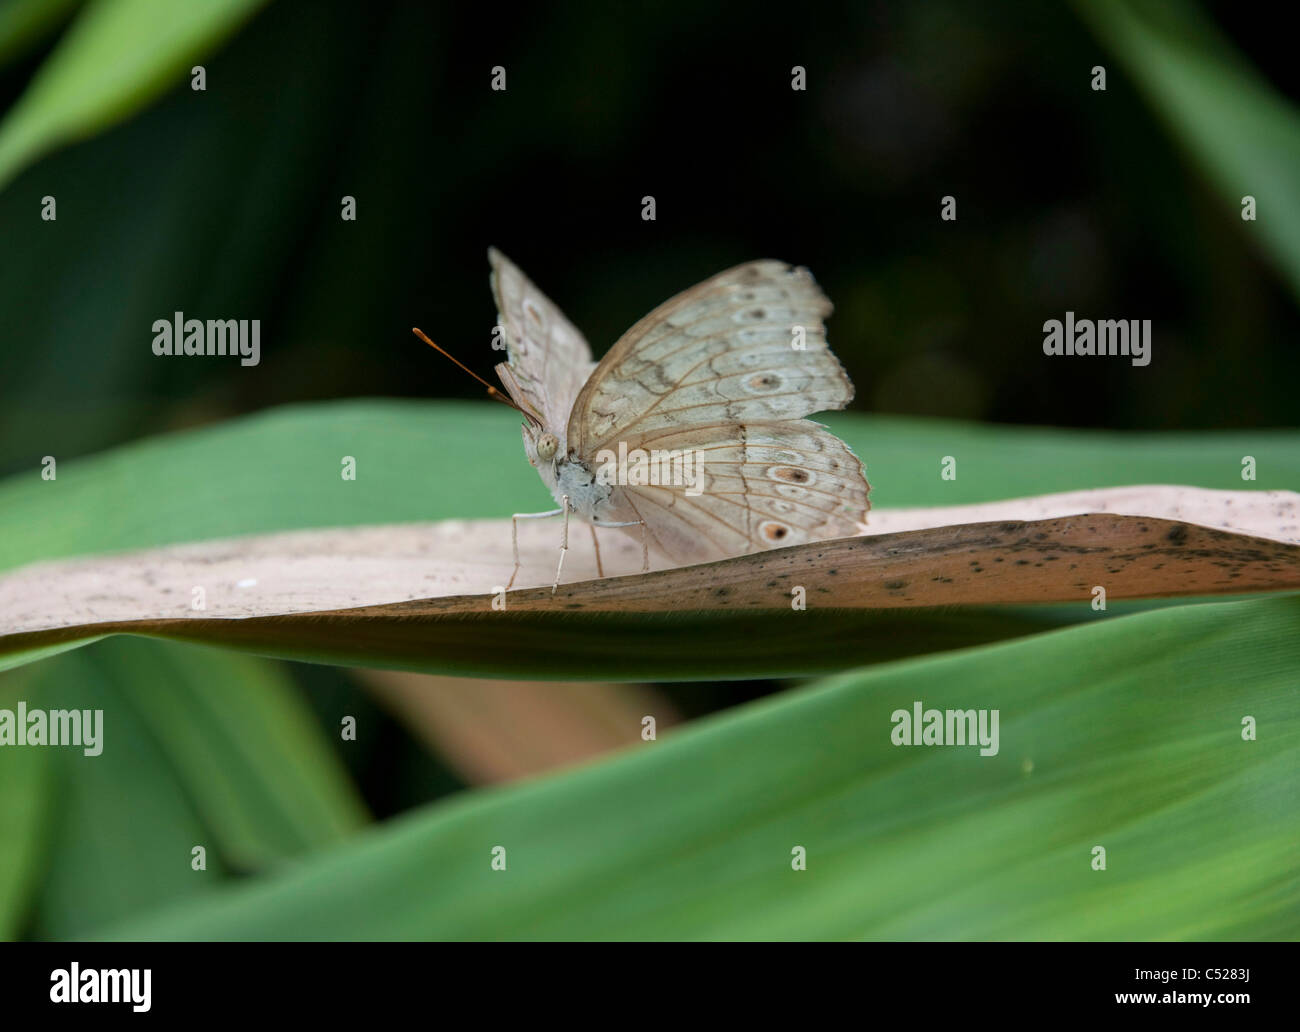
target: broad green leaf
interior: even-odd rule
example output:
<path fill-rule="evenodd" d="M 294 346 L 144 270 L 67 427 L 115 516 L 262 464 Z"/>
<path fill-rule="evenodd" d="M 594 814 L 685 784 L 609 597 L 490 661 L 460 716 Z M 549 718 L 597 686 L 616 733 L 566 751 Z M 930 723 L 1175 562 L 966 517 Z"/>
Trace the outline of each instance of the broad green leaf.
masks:
<path fill-rule="evenodd" d="M 0 571 L 43 559 L 292 529 L 511 515 L 548 508 L 554 503 L 523 456 L 516 416 L 492 403 L 351 401 L 285 407 L 194 431 L 155 437 L 86 458 L 57 457 L 57 480 L 43 480 L 36 458 L 30 471 L 0 481 Z M 964 504 L 1125 484 L 1183 484 L 1216 489 L 1300 489 L 1300 431 L 1150 434 L 1015 427 L 832 413 L 824 421 L 864 459 L 875 508 Z M 1242 457 L 1254 456 L 1259 479 L 1243 483 Z M 957 458 L 957 479 L 940 478 L 942 459 Z M 341 479 L 343 457 L 356 458 L 357 480 Z"/>
<path fill-rule="evenodd" d="M 364 823 L 364 808 L 344 770 L 323 741 L 318 726 L 281 667 L 232 653 L 119 637 L 96 645 L 90 654 L 152 732 L 229 867 L 252 871 L 340 841 Z"/>
<path fill-rule="evenodd" d="M 46 747 L 57 770 L 57 790 L 51 806 L 47 867 L 35 903 L 35 934 L 42 938 L 80 938 L 104 924 L 181 897 L 211 891 L 224 870 L 216 842 L 206 830 L 175 777 L 169 761 L 111 673 L 100 666 L 92 649 L 50 660 L 34 670 L 23 690 L 29 708 L 103 710 L 102 752 L 92 756 L 73 746 Z M 191 870 L 191 849 L 197 845 L 207 848 L 207 871 Z"/>
<path fill-rule="evenodd" d="M 498 404 L 361 402 L 286 407 L 202 429 L 151 438 L 84 459 L 59 460 L 56 480 L 42 480 L 39 466 L 0 482 L 0 570 L 40 559 L 290 529 L 507 514 L 543 504 L 549 496 L 522 455 L 518 431 L 510 413 Z M 357 458 L 357 480 L 346 481 L 340 476 L 345 455 Z"/>
<path fill-rule="evenodd" d="M 214 49 L 255 11 L 265 0 L 90 0 L 0 125 L 0 188 L 5 185 L 23 168 L 57 145 L 89 136 L 133 114 L 169 87 L 184 81 L 194 60 Z"/>
<path fill-rule="evenodd" d="M 0 750 L 0 763 L 14 762 L 6 753 L 44 753 L 60 774 L 54 800 L 47 791 L 42 805 L 55 827 L 49 846 L 49 874 L 38 907 L 38 933 L 71 937 L 163 898 L 207 891 L 227 871 L 261 871 L 338 842 L 361 826 L 365 813 L 353 787 L 280 668 L 262 661 L 217 651 L 121 637 L 43 664 L 13 683 L 30 708 L 103 710 L 102 752 L 92 757 L 70 747 Z M 191 871 L 190 850 L 198 844 L 207 850 L 208 871 Z"/>
<path fill-rule="evenodd" d="M 1241 222 L 1244 233 L 1258 235 L 1290 283 L 1292 291 L 1300 298 L 1300 112 L 1263 78 L 1197 10 L 1183 0 L 1161 0 L 1157 3 L 1128 0 L 1088 0 L 1074 4 L 1082 18 L 1117 56 L 1157 112 L 1202 165 L 1224 199 L 1225 211 L 1234 219 L 1240 216 L 1243 197 L 1253 195 L 1257 204 L 1258 220 Z"/>
<path fill-rule="evenodd" d="M 727 712 L 599 763 L 503 790 L 477 792 L 392 824 L 292 870 L 112 927 L 110 937 L 132 939 L 602 939 L 641 938 L 1122 939 L 1291 939 L 1300 933 L 1300 885 L 1293 875 L 1300 824 L 1300 596 L 1162 609 L 1003 644 L 874 667 Z M 976 746 L 893 746 L 894 713 L 923 708 L 999 711 L 998 752 L 983 757 Z M 806 849 L 807 871 L 792 870 L 794 847 Z M 505 848 L 506 870 L 491 867 L 495 847 Z M 1106 848 L 1106 870 L 1092 867 L 1098 846 Z M 1255 741 L 1242 736 L 1247 717 L 1256 727 Z"/>

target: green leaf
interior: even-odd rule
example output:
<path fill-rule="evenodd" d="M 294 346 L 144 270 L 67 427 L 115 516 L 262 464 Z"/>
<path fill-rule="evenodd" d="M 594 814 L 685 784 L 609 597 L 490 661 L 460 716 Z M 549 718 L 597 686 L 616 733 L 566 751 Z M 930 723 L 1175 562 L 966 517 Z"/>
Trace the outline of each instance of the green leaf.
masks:
<path fill-rule="evenodd" d="M 0 747 L 0 855 L 0 940 L 13 940 L 26 917 L 31 891 L 38 881 L 47 825 L 55 809 L 53 794 L 52 759 L 47 749 Z M 12 709 L 20 695 L 0 691 L 0 706 Z M 16 679 L 10 678 L 6 685 L 17 685 Z"/>
<path fill-rule="evenodd" d="M 601 763 L 504 790 L 477 793 L 419 813 L 292 870 L 110 929 L 111 937 L 154 939 L 366 939 L 871 938 L 894 939 L 1291 939 L 1300 933 L 1300 886 L 1293 878 L 1300 778 L 1300 596 L 1164 609 L 962 652 L 874 667 L 728 712 Z M 893 715 L 919 701 L 928 708 L 999 711 L 999 752 L 985 758 L 976 747 L 894 746 Z M 791 870 L 796 845 L 807 850 L 807 871 Z M 492 870 L 492 850 L 506 848 L 507 870 Z M 1258 741 L 1242 739 L 1247 716 L 1257 722 Z M 1106 848 L 1106 870 L 1092 869 L 1097 846 Z"/>
<path fill-rule="evenodd" d="M 555 504 L 522 454 L 517 418 L 497 404 L 447 402 L 349 401 L 285 407 L 206 428 L 152 438 L 82 459 L 59 459 L 56 480 L 43 480 L 38 466 L 0 482 L 0 571 L 44 559 L 293 529 L 484 517 L 542 510 Z M 1182 484 L 1221 489 L 1293 490 L 1300 482 L 1300 431 L 1145 434 L 996 426 L 835 413 L 824 420 L 865 461 L 875 507 L 955 505 L 1118 484 Z M 1258 480 L 1242 483 L 1242 458 L 1249 454 L 1257 460 Z M 958 459 L 956 480 L 940 479 L 941 460 L 949 454 Z M 357 459 L 357 480 L 345 482 L 340 474 L 345 455 Z"/>
<path fill-rule="evenodd" d="M 0 674 L 20 666 L 62 654 L 73 649 L 79 648 L 99 640 L 105 636 L 97 635 L 50 643 L 47 645 L 24 649 L 0 656 Z"/>
<path fill-rule="evenodd" d="M 259 871 L 339 842 L 361 826 L 365 815 L 355 790 L 289 681 L 274 664 L 223 652 L 123 637 L 41 664 L 22 681 L 21 695 L 30 708 L 103 710 L 102 752 L 92 757 L 71 746 L 0 749 L 0 764 L 15 773 L 17 790 L 31 790 L 31 804 L 54 816 L 48 877 L 41 891 L 37 931 L 44 936 L 76 937 L 103 923 L 158 904 L 160 900 L 208 892 L 226 871 Z M 34 768 L 12 766 L 29 755 L 46 757 L 58 770 L 58 793 L 41 792 Z M 20 858 L 19 844 L 34 833 L 21 820 L 8 856 Z M 190 870 L 192 847 L 206 848 L 208 871 Z M 0 851 L 0 903 L 4 898 L 7 853 Z"/>
<path fill-rule="evenodd" d="M 79 4 L 82 0 L 7 0 L 0 8 L 0 64 L 23 52 L 51 30 Z"/>
<path fill-rule="evenodd" d="M 1296 296 L 1300 298 L 1300 113 L 1247 62 L 1198 10 L 1181 0 L 1161 0 L 1157 3 L 1128 0 L 1089 0 L 1074 5 L 1083 19 L 1120 60 L 1159 115 L 1204 168 L 1226 202 L 1225 210 L 1232 219 L 1239 218 L 1243 196 L 1256 197 L 1259 220 L 1241 223 L 1244 231 L 1259 238 L 1281 269 Z"/>
<path fill-rule="evenodd" d="M 0 188 L 5 185 L 23 168 L 56 146 L 94 134 L 134 113 L 187 75 L 193 61 L 214 49 L 255 11 L 265 0 L 205 0 L 201 2 L 177 2 L 173 0 L 92 0 L 84 8 L 0 126 Z"/>
<path fill-rule="evenodd" d="M 364 807 L 348 777 L 322 737 L 318 725 L 281 666 L 222 651 L 121 637 L 94 646 L 93 658 L 151 730 L 229 867 L 253 871 L 342 840 L 365 823 Z"/>
<path fill-rule="evenodd" d="M 202 429 L 147 439 L 85 459 L 59 461 L 56 480 L 42 480 L 39 468 L 0 481 L 0 570 L 40 559 L 290 529 L 507 514 L 547 503 L 549 496 L 522 454 L 517 425 L 501 405 L 362 401 L 286 407 Z M 344 481 L 340 475 L 344 455 L 358 459 L 357 481 Z"/>
<path fill-rule="evenodd" d="M 102 925 L 179 898 L 211 891 L 224 870 L 215 844 L 182 791 L 163 752 L 110 673 L 100 667 L 91 649 L 47 661 L 34 670 L 24 695 L 29 708 L 103 710 L 102 753 L 93 756 L 74 746 L 44 747 L 57 767 L 58 795 L 53 802 L 47 868 L 35 907 L 38 938 L 80 938 Z M 191 870 L 191 848 L 206 847 L 208 871 Z"/>

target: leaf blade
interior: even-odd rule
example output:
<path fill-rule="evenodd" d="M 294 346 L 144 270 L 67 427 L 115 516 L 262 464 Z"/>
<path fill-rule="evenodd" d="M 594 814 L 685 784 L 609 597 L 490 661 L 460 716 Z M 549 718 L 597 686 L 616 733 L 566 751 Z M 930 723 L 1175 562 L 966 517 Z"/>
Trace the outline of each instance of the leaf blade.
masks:
<path fill-rule="evenodd" d="M 1292 597 L 1168 609 L 997 645 L 855 672 L 698 723 L 663 741 L 560 776 L 462 799 L 423 812 L 290 874 L 110 930 L 122 938 L 905 938 L 1128 939 L 1294 937 L 1300 924 L 1300 889 L 1289 875 L 1299 818 L 1289 800 L 1300 786 L 1300 599 Z M 997 757 L 981 758 L 970 749 L 906 749 L 890 745 L 891 713 L 918 700 L 936 708 L 997 707 L 1005 715 Z M 1108 872 L 1091 870 L 1091 848 L 1100 843 L 1111 847 Z M 808 872 L 790 870 L 791 846 L 809 848 Z M 1259 720 L 1259 741 L 1241 741 L 1243 712 Z M 507 845 L 507 872 L 490 870 L 490 848 Z M 315 905 L 327 891 L 337 906 Z"/>
<path fill-rule="evenodd" d="M 175 3 L 170 0 L 95 0 L 87 4 L 0 126 L 0 189 L 26 166 L 62 143 L 88 136 L 129 116 L 178 80 L 190 61 L 216 46 L 254 12 L 265 0 L 215 0 L 203 3 Z M 153 40 L 151 47 L 137 45 L 141 37 Z"/>

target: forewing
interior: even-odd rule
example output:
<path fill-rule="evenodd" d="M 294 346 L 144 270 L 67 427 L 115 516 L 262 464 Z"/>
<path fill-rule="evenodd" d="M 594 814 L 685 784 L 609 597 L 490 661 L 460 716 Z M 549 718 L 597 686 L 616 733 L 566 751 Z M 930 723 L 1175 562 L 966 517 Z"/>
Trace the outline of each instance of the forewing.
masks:
<path fill-rule="evenodd" d="M 568 430 L 569 449 L 588 461 L 600 450 L 624 441 L 632 448 L 663 432 L 693 428 L 717 428 L 798 418 L 814 412 L 842 408 L 852 399 L 853 388 L 841 365 L 827 347 L 823 322 L 832 307 L 807 270 L 764 259 L 725 271 L 663 303 L 624 334 L 592 373 L 573 407 Z"/>
<path fill-rule="evenodd" d="M 695 428 L 660 433 L 638 443 L 649 455 L 659 454 L 660 484 L 619 486 L 610 495 L 614 511 L 602 518 L 616 521 L 646 520 L 647 533 L 660 552 L 680 563 L 704 562 L 761 550 L 854 535 L 865 531 L 869 487 L 860 461 L 847 445 L 814 421 L 800 419 L 780 422 L 745 423 L 737 428 Z M 680 477 L 665 476 L 664 454 L 684 453 Z M 692 476 L 693 466 L 684 456 L 688 451 L 702 457 L 702 478 L 694 484 L 683 482 Z"/>
<path fill-rule="evenodd" d="M 557 307 L 504 255 L 492 247 L 489 251 L 492 288 L 507 346 L 508 362 L 497 365 L 499 376 L 514 401 L 540 418 L 548 430 L 557 435 L 563 444 L 570 414 L 576 399 L 595 366 L 588 343 Z"/>

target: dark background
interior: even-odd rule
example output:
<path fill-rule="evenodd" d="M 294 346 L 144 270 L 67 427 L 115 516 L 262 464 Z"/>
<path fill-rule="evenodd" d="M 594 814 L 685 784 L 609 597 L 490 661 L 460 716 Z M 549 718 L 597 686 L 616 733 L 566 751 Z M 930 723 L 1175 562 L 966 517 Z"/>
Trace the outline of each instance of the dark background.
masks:
<path fill-rule="evenodd" d="M 1237 214 L 1209 186 L 1070 8 L 1051 4 L 898 3 L 568 4 L 515 10 L 489 5 L 277 0 L 258 14 L 207 63 L 207 93 L 180 86 L 132 121 L 39 162 L 0 195 L 0 473 L 33 468 L 46 453 L 72 458 L 141 436 L 297 401 L 375 396 L 481 396 L 481 389 L 409 336 L 415 323 L 486 375 L 495 360 L 485 248 L 500 246 L 570 315 L 600 353 L 658 301 L 735 262 L 770 256 L 809 266 L 836 304 L 829 337 L 857 385 L 859 410 L 1088 427 L 1175 429 L 1277 426 L 1295 421 L 1294 304 Z M 151 354 L 152 322 L 179 309 L 194 318 L 261 318 L 263 363 L 254 369 L 220 358 L 170 362 Z M 1153 363 L 1043 357 L 1041 324 L 1070 308 L 1083 317 L 1153 319 Z M 1216 3 L 1207 10 L 1266 77 L 1293 98 L 1300 87 L 1292 39 L 1250 6 Z M 0 104 L 11 105 L 51 44 L 0 72 Z M 37 218 L 42 195 L 58 197 L 57 223 Z M 942 195 L 957 197 L 958 222 L 939 221 Z M 1089 89 L 1093 64 L 1108 66 L 1108 91 Z M 339 220 L 342 195 L 357 197 L 358 222 Z M 791 65 L 807 67 L 807 92 L 790 90 Z M 507 67 L 507 92 L 488 89 L 494 64 Z M 657 222 L 640 220 L 644 194 L 657 198 Z"/>

